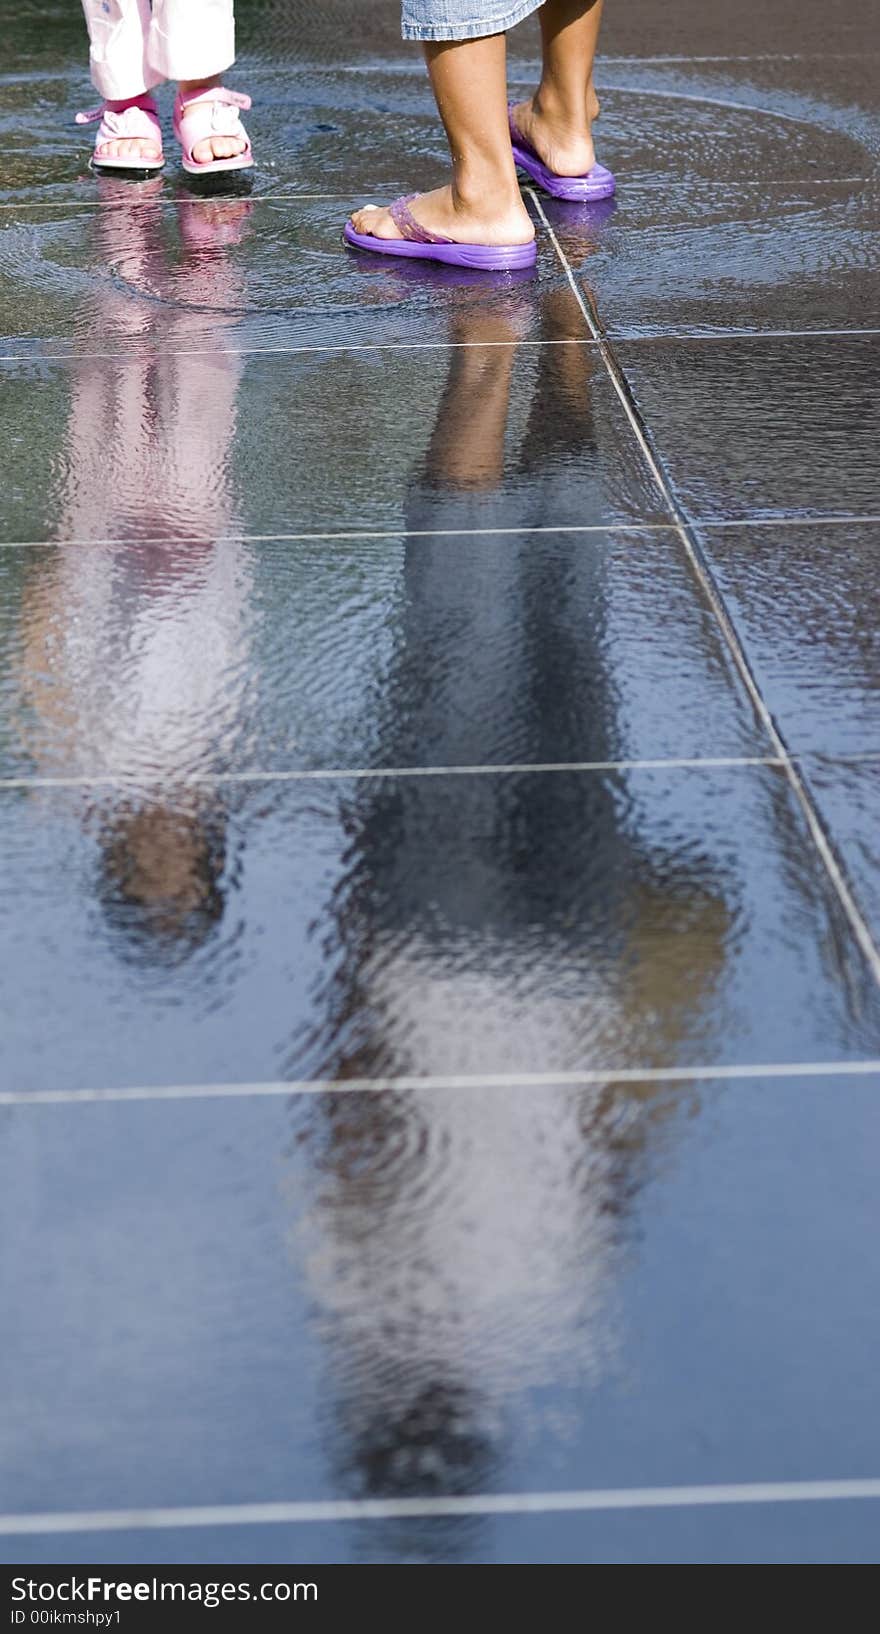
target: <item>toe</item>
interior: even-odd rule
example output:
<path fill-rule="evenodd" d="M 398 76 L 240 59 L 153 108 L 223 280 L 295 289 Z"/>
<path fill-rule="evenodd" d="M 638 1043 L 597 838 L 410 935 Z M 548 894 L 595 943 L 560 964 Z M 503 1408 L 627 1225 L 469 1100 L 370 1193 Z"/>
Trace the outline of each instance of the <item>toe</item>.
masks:
<path fill-rule="evenodd" d="M 215 157 L 230 158 L 236 157 L 245 150 L 246 142 L 242 136 L 228 136 L 214 139 L 213 144 Z"/>
<path fill-rule="evenodd" d="M 387 209 L 371 205 L 366 206 L 355 212 L 352 218 L 356 232 L 380 238 L 391 238 L 400 236 L 397 228 Z"/>
<path fill-rule="evenodd" d="M 398 238 L 402 236 L 388 209 L 378 211 L 378 218 L 372 229 L 376 236 L 383 238 Z"/>
<path fill-rule="evenodd" d="M 247 144 L 243 138 L 214 136 L 195 143 L 193 150 L 193 156 L 197 163 L 208 163 L 214 160 L 231 158 L 236 157 L 244 151 Z"/>
<path fill-rule="evenodd" d="M 360 208 L 352 212 L 352 222 L 356 230 L 361 233 L 367 233 L 371 231 L 372 223 L 377 212 L 377 206 L 368 205 Z"/>
<path fill-rule="evenodd" d="M 139 162 L 159 160 L 160 154 L 157 145 L 148 141 L 127 139 L 104 142 L 96 151 L 96 159 L 99 163 L 106 159 L 126 159 L 135 166 Z"/>

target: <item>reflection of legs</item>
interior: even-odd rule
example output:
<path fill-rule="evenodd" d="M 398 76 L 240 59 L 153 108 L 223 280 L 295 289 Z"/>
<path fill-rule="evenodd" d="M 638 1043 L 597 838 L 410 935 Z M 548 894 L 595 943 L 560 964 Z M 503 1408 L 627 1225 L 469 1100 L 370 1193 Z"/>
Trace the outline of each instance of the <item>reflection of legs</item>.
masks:
<path fill-rule="evenodd" d="M 569 470 L 572 460 L 588 459 L 597 444 L 592 409 L 592 380 L 596 362 L 595 349 L 591 345 L 571 342 L 571 308 L 567 290 L 563 288 L 551 292 L 542 302 L 540 338 L 544 343 L 537 353 L 537 376 L 524 436 L 520 445 L 518 470 L 528 474 L 536 492 L 538 482 L 546 472 Z"/>
<path fill-rule="evenodd" d="M 235 433 L 241 355 L 229 349 L 229 333 L 242 300 L 242 273 L 230 249 L 244 237 L 252 206 L 244 199 L 212 199 L 195 209 L 190 202 L 179 204 L 182 265 L 169 260 L 163 231 L 162 184 L 158 179 L 133 189 L 122 181 L 100 177 L 98 197 L 109 205 L 92 216 L 88 234 L 98 264 L 122 266 L 122 277 L 96 286 L 94 311 L 116 339 L 139 339 L 135 350 L 115 361 L 78 357 L 71 372 L 71 406 L 65 464 L 65 503 L 59 528 L 63 536 L 79 539 L 170 537 L 210 540 L 233 531 L 235 499 L 230 477 L 230 451 Z M 189 301 L 212 311 L 210 344 L 195 352 L 184 341 L 192 320 Z"/>
<path fill-rule="evenodd" d="M 419 222 L 431 232 L 463 243 L 520 244 L 531 242 L 535 232 L 518 190 L 507 121 L 506 40 L 503 33 L 471 40 L 429 44 L 424 47 L 432 86 L 449 143 L 454 171 L 451 184 L 420 196 L 413 211 Z M 388 239 L 403 236 L 387 211 L 370 206 L 355 213 L 353 220 L 357 231 Z"/>
<path fill-rule="evenodd" d="M 517 105 L 514 118 L 517 126 L 552 172 L 565 176 L 585 175 L 595 164 L 590 122 L 598 115 L 598 103 L 593 85 L 593 66 L 602 16 L 603 0 L 547 0 L 539 12 L 542 33 L 543 63 L 541 83 L 533 97 Z"/>
<path fill-rule="evenodd" d="M 481 316 L 462 318 L 454 334 L 449 373 L 427 457 L 428 471 L 432 482 L 462 490 L 493 489 L 498 486 L 502 473 L 512 371 L 520 335 L 504 317 L 485 313 Z"/>
<path fill-rule="evenodd" d="M 170 538 L 206 541 L 229 535 L 234 529 L 234 500 L 229 481 L 229 453 L 235 432 L 237 392 L 242 362 L 236 353 L 220 351 L 210 359 L 184 351 L 159 357 L 149 348 L 140 355 L 101 367 L 89 358 L 76 361 L 67 447 L 68 469 L 63 527 L 73 539 Z M 144 427 L 152 425 L 152 436 L 145 436 Z M 224 333 L 218 321 L 218 339 Z"/>

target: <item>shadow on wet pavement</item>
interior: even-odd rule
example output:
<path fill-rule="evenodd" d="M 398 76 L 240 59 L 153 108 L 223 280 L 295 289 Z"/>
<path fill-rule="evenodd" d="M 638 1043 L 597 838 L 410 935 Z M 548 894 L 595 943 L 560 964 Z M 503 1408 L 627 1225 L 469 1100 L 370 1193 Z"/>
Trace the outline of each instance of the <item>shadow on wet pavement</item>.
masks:
<path fill-rule="evenodd" d="M 369 261 L 344 251 L 339 228 L 354 203 L 429 184 L 442 174 L 443 145 L 419 62 L 399 43 L 394 4 L 243 2 L 237 83 L 254 94 L 254 188 L 200 198 L 175 169 L 144 183 L 94 179 L 71 113 L 88 97 L 80 22 L 69 5 L 22 0 L 0 79 L 0 495 L 0 898 L 6 947 L 0 1159 L 4 1221 L 0 1556 L 15 1561 L 865 1561 L 876 1558 L 876 1503 L 837 1500 L 640 1508 L 641 1490 L 880 1477 L 875 1384 L 880 892 L 878 654 L 878 72 L 868 3 L 849 6 L 826 60 L 820 7 L 610 6 L 602 71 L 602 156 L 620 175 L 617 202 L 585 208 L 528 198 L 540 235 L 536 274 L 499 277 Z M 630 1490 L 629 1512 L 552 1512 L 528 1494 Z M 529 27 L 513 40 L 511 81 L 528 85 L 537 45 Z M 283 1526 L 248 1506 L 292 1505 Z M 146 1531 L 129 1512 L 170 1511 Z M 381 1500 L 369 1520 L 339 1505 Z"/>

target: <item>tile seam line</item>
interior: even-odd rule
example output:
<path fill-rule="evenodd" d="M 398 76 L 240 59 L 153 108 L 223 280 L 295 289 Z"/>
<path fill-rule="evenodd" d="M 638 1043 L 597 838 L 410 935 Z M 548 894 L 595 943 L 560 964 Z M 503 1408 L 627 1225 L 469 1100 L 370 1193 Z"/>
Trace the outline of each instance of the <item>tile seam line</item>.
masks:
<path fill-rule="evenodd" d="M 211 540 L 215 545 L 228 544 L 377 540 L 395 540 L 407 538 L 464 538 L 548 534 L 602 535 L 610 533 L 635 533 L 678 532 L 673 523 L 652 523 L 633 521 L 620 521 L 607 523 L 578 525 L 410 530 L 404 527 L 387 530 L 359 530 L 218 535 Z M 129 538 L 30 540 L 0 542 L 0 549 L 37 549 L 65 547 L 156 545 L 189 545 L 193 541 L 185 536 L 166 535 Z"/>
<path fill-rule="evenodd" d="M 111 772 L 77 775 L 42 775 L 0 776 L 0 791 L 25 791 L 168 788 L 180 790 L 203 787 L 279 785 L 312 782 L 383 781 L 403 779 L 575 775 L 625 772 L 714 771 L 750 769 L 786 769 L 786 760 L 780 755 L 708 755 L 635 758 L 599 761 L 514 762 L 405 766 L 300 767 L 273 770 L 257 768 L 188 774 L 173 778 Z M 826 767 L 856 767 L 876 765 L 880 759 L 879 748 L 839 753 L 823 748 L 815 748 L 788 755 L 793 764 L 813 763 Z"/>
<path fill-rule="evenodd" d="M 0 210 L 38 210 L 71 209 L 101 210 L 109 212 L 129 212 L 132 208 L 150 211 L 157 205 L 164 208 L 208 205 L 217 201 L 208 196 L 191 195 L 184 197 L 170 195 L 157 198 L 115 202 L 92 198 L 28 200 L 0 200 Z M 254 204 L 277 202 L 348 199 L 352 193 L 324 192 L 285 193 L 247 196 L 247 202 Z"/>
<path fill-rule="evenodd" d="M 107 1531 L 184 1529 L 201 1527 L 361 1521 L 373 1519 L 600 1512 L 622 1510 L 880 1500 L 880 1477 L 704 1485 L 438 1496 L 418 1498 L 300 1501 L 94 1511 L 9 1514 L 0 1516 L 0 1535 L 11 1536 Z"/>
<path fill-rule="evenodd" d="M 726 645 L 759 720 L 776 754 L 783 763 L 783 770 L 804 817 L 809 835 L 876 985 L 880 988 L 880 953 L 823 824 L 809 790 L 793 762 L 785 740 L 761 692 L 734 621 L 686 513 L 676 497 L 622 367 L 595 310 L 586 299 L 536 191 L 530 188 L 528 192 L 552 243 L 590 331 L 598 343 L 602 360 L 655 484 L 669 510 L 697 580 L 716 619 Z"/>
<path fill-rule="evenodd" d="M 606 1088 L 614 1085 L 744 1083 L 753 1082 L 880 1078 L 880 1058 L 842 1061 L 724 1064 L 653 1068 L 649 1067 L 601 1068 L 556 1072 L 459 1074 L 340 1079 L 269 1080 L 246 1083 L 203 1083 L 109 1088 L 10 1090 L 0 1091 L 0 1106 L 36 1107 L 55 1105 L 152 1104 L 177 1101 L 285 1099 L 297 1096 L 318 1098 L 333 1095 L 407 1093 L 436 1094 L 489 1090 Z"/>
<path fill-rule="evenodd" d="M 109 361 L 131 365 L 159 359 L 287 356 L 432 350 L 436 351 L 510 349 L 576 346 L 599 349 L 600 344 L 594 336 L 569 336 L 552 340 L 527 338 L 514 341 L 455 342 L 451 341 L 419 342 L 393 341 L 373 343 L 347 343 L 316 345 L 160 349 L 156 351 L 87 351 L 80 349 L 58 352 L 32 352 L 0 353 L 0 364 L 66 363 L 92 361 Z M 650 335 L 629 334 L 612 328 L 608 341 L 642 347 L 685 343 L 706 345 L 783 340 L 874 338 L 880 335 L 878 328 L 863 328 L 788 330 L 729 330 L 714 332 L 666 331 Z"/>
<path fill-rule="evenodd" d="M 771 756 L 706 756 L 604 761 L 582 761 L 456 764 L 436 766 L 295 768 L 288 770 L 245 770 L 197 774 L 175 778 L 105 773 L 77 775 L 0 777 L 0 790 L 117 789 L 221 787 L 225 785 L 265 785 L 304 782 L 375 781 L 454 777 L 479 777 L 683 770 L 734 770 L 738 768 L 783 768 L 782 759 Z M 823 757 L 843 764 L 844 757 Z M 865 761 L 867 751 L 858 758 Z"/>
<path fill-rule="evenodd" d="M 431 350 L 446 351 L 460 349 L 483 350 L 578 346 L 588 348 L 598 347 L 593 336 L 569 336 L 553 340 L 533 339 L 506 341 L 453 342 L 447 340 L 432 342 L 391 342 L 265 347 L 178 348 L 158 351 L 89 352 L 78 350 L 57 353 L 27 352 L 0 355 L 0 364 L 44 363 L 49 362 L 110 361 L 140 366 L 157 358 L 200 357 L 216 358 L 260 356 L 281 356 L 310 354 Z"/>
<path fill-rule="evenodd" d="M 596 535 L 680 533 L 676 522 L 657 523 L 618 519 L 596 524 L 524 526 L 414 530 L 403 527 L 395 529 L 265 533 L 237 533 L 213 536 L 214 545 L 406 539 L 431 538 L 514 537 L 520 535 Z M 788 516 L 723 519 L 711 517 L 694 519 L 692 526 L 698 530 L 713 531 L 754 528 L 771 529 L 851 526 L 856 527 L 880 524 L 880 513 L 832 514 L 816 516 Z M 67 538 L 0 541 L 0 550 L 14 550 L 161 545 L 190 545 L 191 537 L 167 535 L 139 537 Z"/>
<path fill-rule="evenodd" d="M 819 328 L 799 330 L 771 329 L 732 329 L 717 331 L 665 331 L 652 334 L 627 333 L 613 326 L 607 331 L 609 344 L 621 343 L 631 346 L 688 343 L 723 343 L 751 341 L 838 338 L 865 338 L 880 336 L 880 327 L 862 328 Z M 75 353 L 74 355 L 93 355 Z"/>

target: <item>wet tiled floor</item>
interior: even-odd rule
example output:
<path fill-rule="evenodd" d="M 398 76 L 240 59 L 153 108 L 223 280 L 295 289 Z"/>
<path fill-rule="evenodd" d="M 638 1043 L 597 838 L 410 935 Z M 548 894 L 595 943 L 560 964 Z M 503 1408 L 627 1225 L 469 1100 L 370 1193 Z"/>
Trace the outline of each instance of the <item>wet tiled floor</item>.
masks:
<path fill-rule="evenodd" d="M 238 84 L 252 90 L 259 167 L 251 192 L 195 197 L 172 162 L 158 182 L 95 181 L 70 117 L 89 97 L 75 8 L 23 3 L 0 77 L 0 121 L 8 154 L 0 184 L 0 899 L 7 952 L 0 1098 L 3 1308 L 0 1555 L 10 1561 L 876 1561 L 880 1484 L 876 1147 L 880 1133 L 880 651 L 880 477 L 878 473 L 880 61 L 868 2 L 848 6 L 829 43 L 823 7 L 609 4 L 600 74 L 602 155 L 620 175 L 616 204 L 580 209 L 529 196 L 541 246 L 535 275 L 491 279 L 350 257 L 338 232 L 353 202 L 432 182 L 444 151 L 421 66 L 397 41 L 394 3 L 242 4 Z M 537 47 L 529 27 L 512 40 L 511 82 L 529 85 Z"/>

